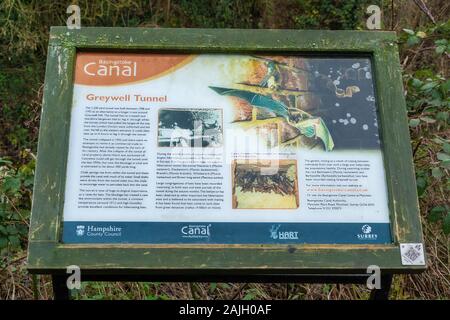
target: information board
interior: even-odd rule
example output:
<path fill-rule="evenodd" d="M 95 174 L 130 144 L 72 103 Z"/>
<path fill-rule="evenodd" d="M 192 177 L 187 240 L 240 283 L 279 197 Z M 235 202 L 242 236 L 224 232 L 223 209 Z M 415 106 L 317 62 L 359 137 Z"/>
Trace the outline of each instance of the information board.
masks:
<path fill-rule="evenodd" d="M 28 268 L 32 273 L 62 273 L 69 265 L 79 266 L 84 275 L 178 276 L 182 280 L 189 276 L 224 281 L 217 276 L 233 276 L 245 281 L 275 276 L 365 274 L 369 265 L 390 273 L 423 271 L 426 265 L 401 74 L 395 32 L 340 31 L 110 28 L 83 28 L 77 31 L 55 26 L 50 34 L 30 228 Z"/>
<path fill-rule="evenodd" d="M 166 243 L 391 243 L 387 194 L 371 62 L 367 56 L 310 57 L 297 55 L 178 54 L 79 52 L 76 61 L 64 210 L 64 243 L 102 242 Z"/>

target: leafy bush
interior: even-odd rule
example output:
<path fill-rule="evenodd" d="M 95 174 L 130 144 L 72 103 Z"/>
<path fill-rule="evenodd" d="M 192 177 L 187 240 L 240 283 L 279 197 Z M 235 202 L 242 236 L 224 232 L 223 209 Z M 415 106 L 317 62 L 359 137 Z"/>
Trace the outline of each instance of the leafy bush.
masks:
<path fill-rule="evenodd" d="M 383 10 L 383 20 L 396 28 L 409 27 L 399 34 L 401 59 L 404 70 L 405 87 L 420 204 L 424 220 L 429 270 L 420 276 L 398 277 L 393 287 L 396 298 L 449 298 L 447 277 L 439 276 L 448 274 L 448 241 L 444 234 L 450 234 L 449 193 L 449 87 L 448 76 L 450 22 L 428 26 L 429 20 L 410 0 L 345 0 L 191 0 L 156 1 L 138 0 L 97 1 L 79 0 L 73 2 L 81 6 L 82 26 L 175 27 L 276 28 L 319 29 L 364 29 L 366 6 L 377 3 Z M 20 283 L 16 292 L 22 291 L 22 297 L 29 297 L 29 279 L 24 280 L 11 263 L 26 252 L 15 252 L 26 246 L 28 220 L 30 209 L 38 126 L 49 26 L 64 25 L 67 18 L 66 9 L 68 1 L 1 0 L 0 6 L 0 143 L 0 269 L 10 268 L 15 273 L 11 281 L 0 281 L 0 300 L 9 291 L 2 285 Z M 362 297 L 366 292 L 353 288 L 324 285 L 320 293 L 320 287 L 296 287 L 297 292 L 292 288 L 292 297 L 326 298 L 333 297 Z M 180 284 L 147 286 L 143 283 L 135 298 L 160 299 L 179 297 L 186 299 L 194 296 Z M 133 287 L 119 284 L 98 286 L 82 284 L 87 288 L 82 298 L 120 297 L 125 299 Z M 267 297 L 253 288 L 244 290 L 225 284 L 213 284 L 200 292 L 206 293 L 202 297 L 230 298 L 230 293 L 238 289 L 244 292 L 239 297 L 247 299 Z M 442 6 L 442 0 L 430 0 L 425 2 L 438 20 L 448 20 L 448 7 Z M 277 296 L 273 285 L 267 285 L 271 297 Z M 46 292 L 47 285 L 44 280 L 39 291 Z M 393 3 L 395 14 L 389 15 Z M 430 232 L 430 226 L 440 232 Z M 48 298 L 51 293 L 42 295 Z"/>
<path fill-rule="evenodd" d="M 28 222 L 30 213 L 32 188 L 33 184 L 35 160 L 29 151 L 25 151 L 22 156 L 27 158 L 32 157 L 30 161 L 16 169 L 11 161 L 0 158 L 0 252 L 9 251 L 14 251 L 20 248 L 26 243 L 28 231 Z"/>
<path fill-rule="evenodd" d="M 450 189 L 450 142 L 449 129 L 450 119 L 449 115 L 450 109 L 450 80 L 429 67 L 426 67 L 404 75 L 407 93 L 406 99 L 409 116 L 409 124 L 411 131 L 411 135 L 416 144 L 414 148 L 418 193 L 420 198 L 427 196 L 427 189 L 431 186 L 442 195 L 445 202 L 433 206 L 429 211 L 427 216 L 429 221 L 433 223 L 442 223 L 442 229 L 445 234 L 450 234 L 450 208 L 447 202 Z M 407 47 L 414 51 L 419 48 L 432 51 L 437 59 L 442 56 L 449 57 L 450 47 L 447 39 L 450 29 L 450 21 L 421 31 L 416 31 L 409 29 L 405 29 L 402 39 Z"/>

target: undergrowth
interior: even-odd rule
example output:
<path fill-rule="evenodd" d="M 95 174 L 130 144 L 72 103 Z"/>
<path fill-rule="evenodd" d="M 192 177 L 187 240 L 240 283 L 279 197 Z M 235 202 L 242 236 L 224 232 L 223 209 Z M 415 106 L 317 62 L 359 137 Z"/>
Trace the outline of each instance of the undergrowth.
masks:
<path fill-rule="evenodd" d="M 450 187 L 449 172 L 450 168 L 449 91 L 448 68 L 450 41 L 449 3 L 436 0 L 426 1 L 432 18 L 410 0 L 398 0 L 391 9 L 391 1 L 378 1 L 384 11 L 383 28 L 397 31 L 403 69 L 404 84 L 419 198 L 430 269 L 419 275 L 395 276 L 391 299 L 450 299 L 450 260 L 449 253 L 450 211 L 449 201 Z M 0 4 L 0 270 L 0 299 L 13 299 L 52 298 L 50 279 L 46 276 L 31 277 L 25 269 L 27 240 L 36 153 L 38 129 L 49 25 L 65 25 L 67 2 L 21 0 L 3 0 Z M 73 1 L 81 6 L 82 26 L 257 28 L 364 29 L 364 8 L 370 1 L 325 1 L 303 0 L 269 1 L 265 0 L 161 1 L 125 0 Z M 106 283 L 86 282 L 80 291 L 74 292 L 74 297 L 82 299 L 329 299 L 367 299 L 369 292 L 365 287 L 356 285 L 251 284 L 203 283 Z"/>

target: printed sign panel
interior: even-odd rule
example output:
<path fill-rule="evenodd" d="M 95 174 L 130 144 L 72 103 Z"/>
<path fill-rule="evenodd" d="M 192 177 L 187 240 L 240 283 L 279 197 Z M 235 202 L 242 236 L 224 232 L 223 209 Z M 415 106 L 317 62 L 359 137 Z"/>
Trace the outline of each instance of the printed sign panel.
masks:
<path fill-rule="evenodd" d="M 269 243 L 360 244 L 391 243 L 387 190 L 371 61 L 369 57 L 361 56 L 324 57 L 215 54 L 92 53 L 82 52 L 77 55 L 71 117 L 69 151 L 65 192 L 63 243 L 179 243 L 262 244 Z"/>

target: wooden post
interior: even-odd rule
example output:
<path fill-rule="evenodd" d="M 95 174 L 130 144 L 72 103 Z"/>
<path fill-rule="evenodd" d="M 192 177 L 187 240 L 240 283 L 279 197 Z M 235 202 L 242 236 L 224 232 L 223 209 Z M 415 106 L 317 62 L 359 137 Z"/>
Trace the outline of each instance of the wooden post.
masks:
<path fill-rule="evenodd" d="M 389 275 L 382 275 L 381 278 L 381 288 L 379 289 L 374 289 L 371 291 L 370 300 L 388 300 L 389 298 L 390 290 L 392 283 L 393 275 L 391 274 L 387 274 Z"/>
<path fill-rule="evenodd" d="M 54 296 L 54 300 L 69 300 L 70 298 L 70 294 L 66 281 L 67 280 L 66 275 L 62 274 L 52 274 L 52 284 Z"/>

